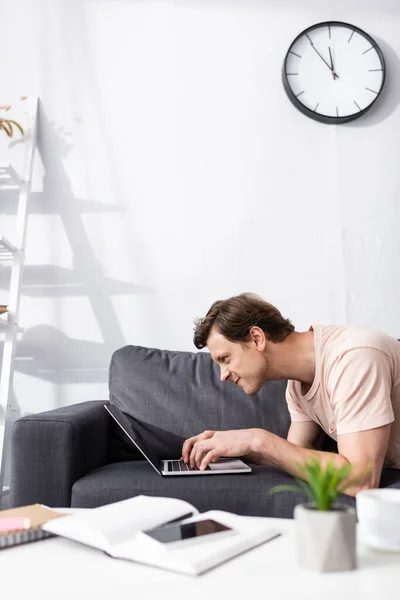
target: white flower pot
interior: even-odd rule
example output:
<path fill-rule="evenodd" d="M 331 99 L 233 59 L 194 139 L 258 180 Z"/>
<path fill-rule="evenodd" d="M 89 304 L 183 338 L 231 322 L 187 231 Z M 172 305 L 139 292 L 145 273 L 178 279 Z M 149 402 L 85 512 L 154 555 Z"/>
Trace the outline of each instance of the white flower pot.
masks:
<path fill-rule="evenodd" d="M 297 555 L 299 566 L 315 571 L 325 572 L 354 570 L 356 566 L 356 512 L 354 508 L 341 506 L 337 506 L 329 511 L 320 511 L 309 504 L 296 506 L 294 511 Z"/>

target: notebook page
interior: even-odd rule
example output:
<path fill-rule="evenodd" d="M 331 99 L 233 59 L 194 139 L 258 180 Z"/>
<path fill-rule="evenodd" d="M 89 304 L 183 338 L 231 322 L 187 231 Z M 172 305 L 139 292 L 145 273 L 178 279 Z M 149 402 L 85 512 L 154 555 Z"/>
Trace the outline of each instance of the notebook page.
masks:
<path fill-rule="evenodd" d="M 192 505 L 184 501 L 172 498 L 151 497 L 142 495 L 132 498 L 90 510 L 54 521 L 44 526 L 47 531 L 108 551 L 112 548 L 114 544 L 119 544 L 135 536 L 137 531 L 155 527 L 173 519 L 178 518 L 189 512 L 199 513 Z"/>

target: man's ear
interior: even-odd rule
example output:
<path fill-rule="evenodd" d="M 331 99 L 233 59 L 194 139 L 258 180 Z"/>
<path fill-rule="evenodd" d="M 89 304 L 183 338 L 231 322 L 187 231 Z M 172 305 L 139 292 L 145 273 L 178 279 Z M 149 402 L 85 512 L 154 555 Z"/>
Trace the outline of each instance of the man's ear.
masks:
<path fill-rule="evenodd" d="M 266 343 L 266 338 L 265 334 L 263 330 L 257 326 L 253 326 L 249 331 L 251 342 L 255 344 L 256 348 L 259 350 L 264 350 Z"/>

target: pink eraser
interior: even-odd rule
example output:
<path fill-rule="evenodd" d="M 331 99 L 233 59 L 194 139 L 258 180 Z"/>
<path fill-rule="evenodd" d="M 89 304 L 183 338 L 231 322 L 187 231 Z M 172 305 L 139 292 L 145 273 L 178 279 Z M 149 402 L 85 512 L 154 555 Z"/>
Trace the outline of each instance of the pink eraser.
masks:
<path fill-rule="evenodd" d="M 1 518 L 0 516 L 0 532 L 14 531 L 18 530 L 22 530 L 26 529 L 30 527 L 30 519 L 25 517 L 15 517 Z"/>

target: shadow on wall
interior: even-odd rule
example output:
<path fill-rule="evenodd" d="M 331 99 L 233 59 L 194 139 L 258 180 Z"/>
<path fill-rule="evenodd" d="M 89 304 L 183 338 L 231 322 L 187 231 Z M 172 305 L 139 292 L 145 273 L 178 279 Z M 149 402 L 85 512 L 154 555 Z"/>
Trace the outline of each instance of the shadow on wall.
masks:
<path fill-rule="evenodd" d="M 105 277 L 101 264 L 96 258 L 84 227 L 83 216 L 85 212 L 123 212 L 123 207 L 86 201 L 76 198 L 73 194 L 70 181 L 62 164 L 72 147 L 66 138 L 64 130 L 49 122 L 40 106 L 38 148 L 45 172 L 42 192 L 30 194 L 29 214 L 59 214 L 73 255 L 73 269 L 68 269 L 53 265 L 27 265 L 24 270 L 22 295 L 34 297 L 71 297 L 84 296 L 88 298 L 104 342 L 100 343 L 89 342 L 82 339 L 72 339 L 54 327 L 47 325 L 38 325 L 24 331 L 16 346 L 15 370 L 54 383 L 106 383 L 108 379 L 108 369 L 112 351 L 126 344 L 122 329 L 111 299 L 111 295 L 134 295 L 154 292 L 152 288 Z M 15 215 L 16 211 L 15 195 L 6 194 L 1 204 L 1 213 Z M 8 289 L 11 268 L 2 266 L 0 270 L 0 289 Z M 55 402 L 55 407 L 61 404 L 59 396 Z"/>
<path fill-rule="evenodd" d="M 77 269 L 69 269 L 55 265 L 29 265 L 24 268 L 24 272 L 23 283 L 21 288 L 23 295 L 33 297 L 72 297 L 87 296 L 88 280 L 82 281 Z M 151 291 L 151 289 L 131 283 L 104 277 L 101 282 L 102 293 L 108 295 L 128 295 L 144 293 Z M 7 287 L 2 283 L 9 279 L 11 271 L 9 267 L 0 266 L 0 289 Z"/>
<path fill-rule="evenodd" d="M 109 348 L 104 344 L 71 338 L 50 325 L 38 325 L 27 330 L 23 337 L 17 344 L 17 352 L 15 360 L 15 370 L 20 372 L 56 384 L 87 383 L 102 383 L 108 380 L 108 367 L 111 358 Z"/>
<path fill-rule="evenodd" d="M 396 52 L 383 40 L 375 36 L 374 38 L 381 49 L 384 56 L 386 67 L 386 78 L 383 90 L 380 96 L 370 111 L 360 118 L 345 124 L 340 127 L 357 127 L 357 128 L 375 125 L 387 119 L 397 108 L 400 102 L 400 59 Z"/>

